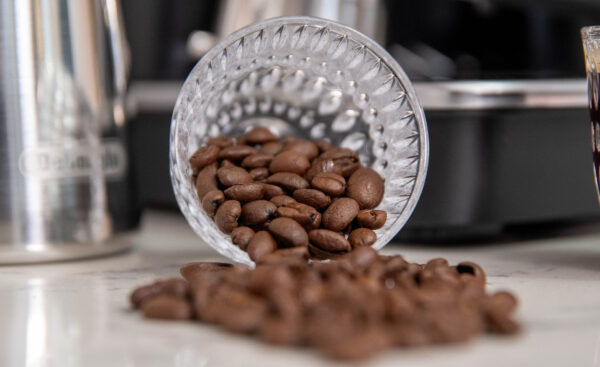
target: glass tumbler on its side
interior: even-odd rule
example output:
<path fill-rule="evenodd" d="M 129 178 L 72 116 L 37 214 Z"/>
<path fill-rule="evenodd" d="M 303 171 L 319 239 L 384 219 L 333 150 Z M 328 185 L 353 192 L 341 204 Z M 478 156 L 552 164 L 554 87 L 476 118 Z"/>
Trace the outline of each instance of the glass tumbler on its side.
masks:
<path fill-rule="evenodd" d="M 600 26 L 589 26 L 581 29 L 587 76 L 588 88 L 588 96 L 590 115 L 592 142 L 594 165 L 594 174 L 598 198 L 600 199 L 600 140 Z"/>
<path fill-rule="evenodd" d="M 202 58 L 188 76 L 178 97 L 172 119 L 170 142 L 170 159 L 172 183 L 179 206 L 190 225 L 203 241 L 225 256 L 237 262 L 252 264 L 247 254 L 231 243 L 228 235 L 223 234 L 203 211 L 193 182 L 188 158 L 207 139 L 214 136 L 242 134 L 254 126 L 266 126 L 279 136 L 288 135 L 309 139 L 325 138 L 337 145 L 358 151 L 361 163 L 376 170 L 385 179 L 385 196 L 378 208 L 389 213 L 384 227 L 376 231 L 378 239 L 374 246 L 377 250 L 389 242 L 407 221 L 415 206 L 423 188 L 428 162 L 428 137 L 424 114 L 409 80 L 401 68 L 383 48 L 364 35 L 348 27 L 323 19 L 308 17 L 283 17 L 266 20 L 244 28 L 225 38 Z"/>

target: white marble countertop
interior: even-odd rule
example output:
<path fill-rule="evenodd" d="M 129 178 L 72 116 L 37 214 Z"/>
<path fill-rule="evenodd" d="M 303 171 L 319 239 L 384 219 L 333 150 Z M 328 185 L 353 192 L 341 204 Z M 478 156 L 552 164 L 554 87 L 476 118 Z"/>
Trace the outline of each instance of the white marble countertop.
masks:
<path fill-rule="evenodd" d="M 314 366 L 335 364 L 306 349 L 271 347 L 247 337 L 231 335 L 212 327 L 195 323 L 148 321 L 129 309 L 127 298 L 132 288 L 161 277 L 177 276 L 179 266 L 189 261 L 222 260 L 213 250 L 201 244 L 180 215 L 151 212 L 144 217 L 141 231 L 133 237 L 133 249 L 125 254 L 87 260 L 40 265 L 0 267 L 0 366 L 144 366 L 262 366 Z M 482 265 L 488 274 L 488 285 L 491 290 L 508 289 L 516 293 L 521 302 L 517 316 L 524 328 L 520 336 L 508 338 L 485 336 L 466 344 L 410 350 L 393 350 L 367 362 L 371 366 L 600 366 L 600 232 L 543 239 L 470 246 L 444 246 L 388 245 L 383 252 L 403 254 L 410 261 L 424 262 L 434 257 L 444 256 L 453 263 L 463 260 L 472 260 Z"/>

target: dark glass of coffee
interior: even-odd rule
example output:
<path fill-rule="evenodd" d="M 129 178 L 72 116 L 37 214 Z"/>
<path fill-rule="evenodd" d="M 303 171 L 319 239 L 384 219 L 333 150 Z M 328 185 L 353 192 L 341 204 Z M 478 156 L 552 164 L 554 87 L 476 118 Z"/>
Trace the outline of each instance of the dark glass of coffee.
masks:
<path fill-rule="evenodd" d="M 586 65 L 588 89 L 588 96 L 590 115 L 592 144 L 594 164 L 594 173 L 598 197 L 600 198 L 600 128 L 600 26 L 590 26 L 582 28 L 581 32 Z"/>

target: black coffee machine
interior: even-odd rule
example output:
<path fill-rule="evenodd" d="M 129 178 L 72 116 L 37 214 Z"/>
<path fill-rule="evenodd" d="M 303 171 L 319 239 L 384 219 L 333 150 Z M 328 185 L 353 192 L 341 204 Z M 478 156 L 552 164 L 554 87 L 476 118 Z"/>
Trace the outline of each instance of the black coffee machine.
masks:
<path fill-rule="evenodd" d="M 426 113 L 430 136 L 430 166 L 423 194 L 411 218 L 399 235 L 400 239 L 414 241 L 452 241 L 495 237 L 509 228 L 539 224 L 570 224 L 600 219 L 593 179 L 585 77 L 579 30 L 581 26 L 600 23 L 600 2 L 593 0 L 412 0 L 378 2 L 376 17 L 386 26 L 380 39 L 411 77 Z M 198 58 L 190 44 L 193 34 L 207 36 L 199 39 L 209 43 L 222 25 L 226 1 L 156 1 L 126 1 L 124 8 L 133 61 L 130 111 L 135 113 L 131 131 L 134 166 L 141 202 L 147 207 L 176 208 L 168 172 L 168 142 L 170 114 L 181 83 Z M 358 6 L 363 2 L 355 0 L 353 4 Z M 316 0 L 302 3 L 320 3 Z"/>

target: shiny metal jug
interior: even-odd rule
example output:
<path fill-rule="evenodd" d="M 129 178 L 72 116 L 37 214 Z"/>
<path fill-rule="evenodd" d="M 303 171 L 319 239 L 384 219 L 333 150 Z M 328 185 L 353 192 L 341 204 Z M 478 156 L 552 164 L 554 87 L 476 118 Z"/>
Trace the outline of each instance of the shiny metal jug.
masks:
<path fill-rule="evenodd" d="M 138 219 L 131 196 L 128 171 L 124 106 L 129 60 L 118 0 L 0 0 L 0 264 L 59 260 L 102 254 L 127 248 L 127 241 L 114 236 L 116 232 L 134 227 Z"/>

